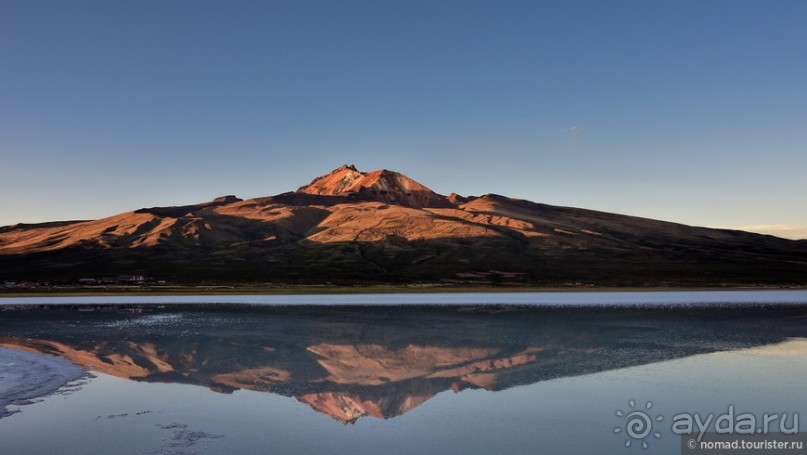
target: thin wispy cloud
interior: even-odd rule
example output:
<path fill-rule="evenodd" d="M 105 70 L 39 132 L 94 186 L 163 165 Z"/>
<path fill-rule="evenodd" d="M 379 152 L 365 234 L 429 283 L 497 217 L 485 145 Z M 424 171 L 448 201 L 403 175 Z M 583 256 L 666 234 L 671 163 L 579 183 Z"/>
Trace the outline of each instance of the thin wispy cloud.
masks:
<path fill-rule="evenodd" d="M 571 150 L 577 138 L 583 133 L 583 129 L 577 125 L 574 124 L 564 130 L 563 139 L 560 146 L 561 151 L 565 153 Z"/>
<path fill-rule="evenodd" d="M 576 136 L 582 133 L 583 129 L 577 125 L 573 125 L 568 128 L 564 131 L 568 134 L 566 135 Z"/>

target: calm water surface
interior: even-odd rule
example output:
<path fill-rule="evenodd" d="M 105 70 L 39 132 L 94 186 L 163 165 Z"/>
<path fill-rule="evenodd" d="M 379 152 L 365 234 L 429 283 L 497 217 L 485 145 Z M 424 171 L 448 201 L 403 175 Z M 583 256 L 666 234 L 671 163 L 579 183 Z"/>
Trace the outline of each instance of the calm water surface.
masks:
<path fill-rule="evenodd" d="M 92 371 L 94 376 L 66 393 L 48 396 L 37 403 L 11 407 L 21 411 L 0 420 L 1 453 L 21 454 L 60 453 L 176 454 L 200 453 L 644 453 L 639 440 L 625 448 L 624 419 L 614 414 L 652 402 L 651 415 L 667 417 L 653 427 L 661 436 L 646 439 L 652 453 L 680 453 L 679 439 L 670 429 L 672 415 L 680 413 L 725 413 L 731 404 L 740 412 L 797 412 L 807 416 L 807 309 L 790 306 L 728 311 L 705 308 L 678 309 L 562 308 L 507 309 L 453 308 L 330 308 L 194 309 L 146 307 L 141 314 L 118 308 L 85 313 L 71 308 L 46 311 L 0 313 L 0 346 L 62 356 Z"/>

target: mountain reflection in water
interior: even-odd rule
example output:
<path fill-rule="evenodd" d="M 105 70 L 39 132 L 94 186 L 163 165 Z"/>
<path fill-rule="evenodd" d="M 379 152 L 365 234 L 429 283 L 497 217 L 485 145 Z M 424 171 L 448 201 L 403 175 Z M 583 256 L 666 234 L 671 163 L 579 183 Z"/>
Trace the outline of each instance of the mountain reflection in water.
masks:
<path fill-rule="evenodd" d="M 561 309 L 412 309 L 366 308 L 305 308 L 173 310 L 152 310 L 137 315 L 121 309 L 90 313 L 62 310 L 35 313 L 13 312 L 2 314 L 1 346 L 62 356 L 88 369 L 138 381 L 195 384 L 226 394 L 241 389 L 291 396 L 340 422 L 349 423 L 363 416 L 389 419 L 412 409 L 444 390 L 459 392 L 468 388 L 494 391 L 545 380 L 623 368 L 704 353 L 766 345 L 794 337 L 807 337 L 804 309 L 714 311 L 706 309 L 683 311 Z"/>

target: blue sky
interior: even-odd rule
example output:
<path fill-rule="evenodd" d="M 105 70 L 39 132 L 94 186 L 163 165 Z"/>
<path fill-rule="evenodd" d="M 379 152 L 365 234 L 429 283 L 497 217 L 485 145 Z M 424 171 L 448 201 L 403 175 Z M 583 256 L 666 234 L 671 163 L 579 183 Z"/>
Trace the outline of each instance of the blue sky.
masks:
<path fill-rule="evenodd" d="M 439 192 L 477 195 L 491 192 L 553 204 L 575 206 L 708 226 L 743 227 L 807 239 L 807 26 L 807 2 L 801 1 L 384 1 L 28 1 L 0 1 L 0 225 L 53 220 L 97 218 L 143 207 L 201 202 L 227 193 L 249 198 L 289 191 L 346 162 L 365 170 L 384 168 L 400 171 Z"/>

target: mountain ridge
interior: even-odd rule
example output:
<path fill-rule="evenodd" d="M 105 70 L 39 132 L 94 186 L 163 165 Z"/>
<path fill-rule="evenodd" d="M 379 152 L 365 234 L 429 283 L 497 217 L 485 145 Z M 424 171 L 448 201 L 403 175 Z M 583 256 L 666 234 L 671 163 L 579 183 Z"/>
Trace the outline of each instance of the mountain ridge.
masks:
<path fill-rule="evenodd" d="M 17 225 L 0 228 L 0 279 L 74 281 L 82 277 L 124 273 L 185 282 L 206 280 L 358 283 L 369 282 L 515 281 L 539 284 L 562 283 L 685 285 L 700 284 L 807 283 L 807 242 L 732 230 L 689 226 L 672 222 L 571 207 L 554 206 L 490 193 L 479 196 L 441 195 L 401 173 L 385 170 L 362 172 L 346 164 L 289 193 L 244 200 L 229 194 L 201 204 L 144 208 L 96 220 Z"/>

